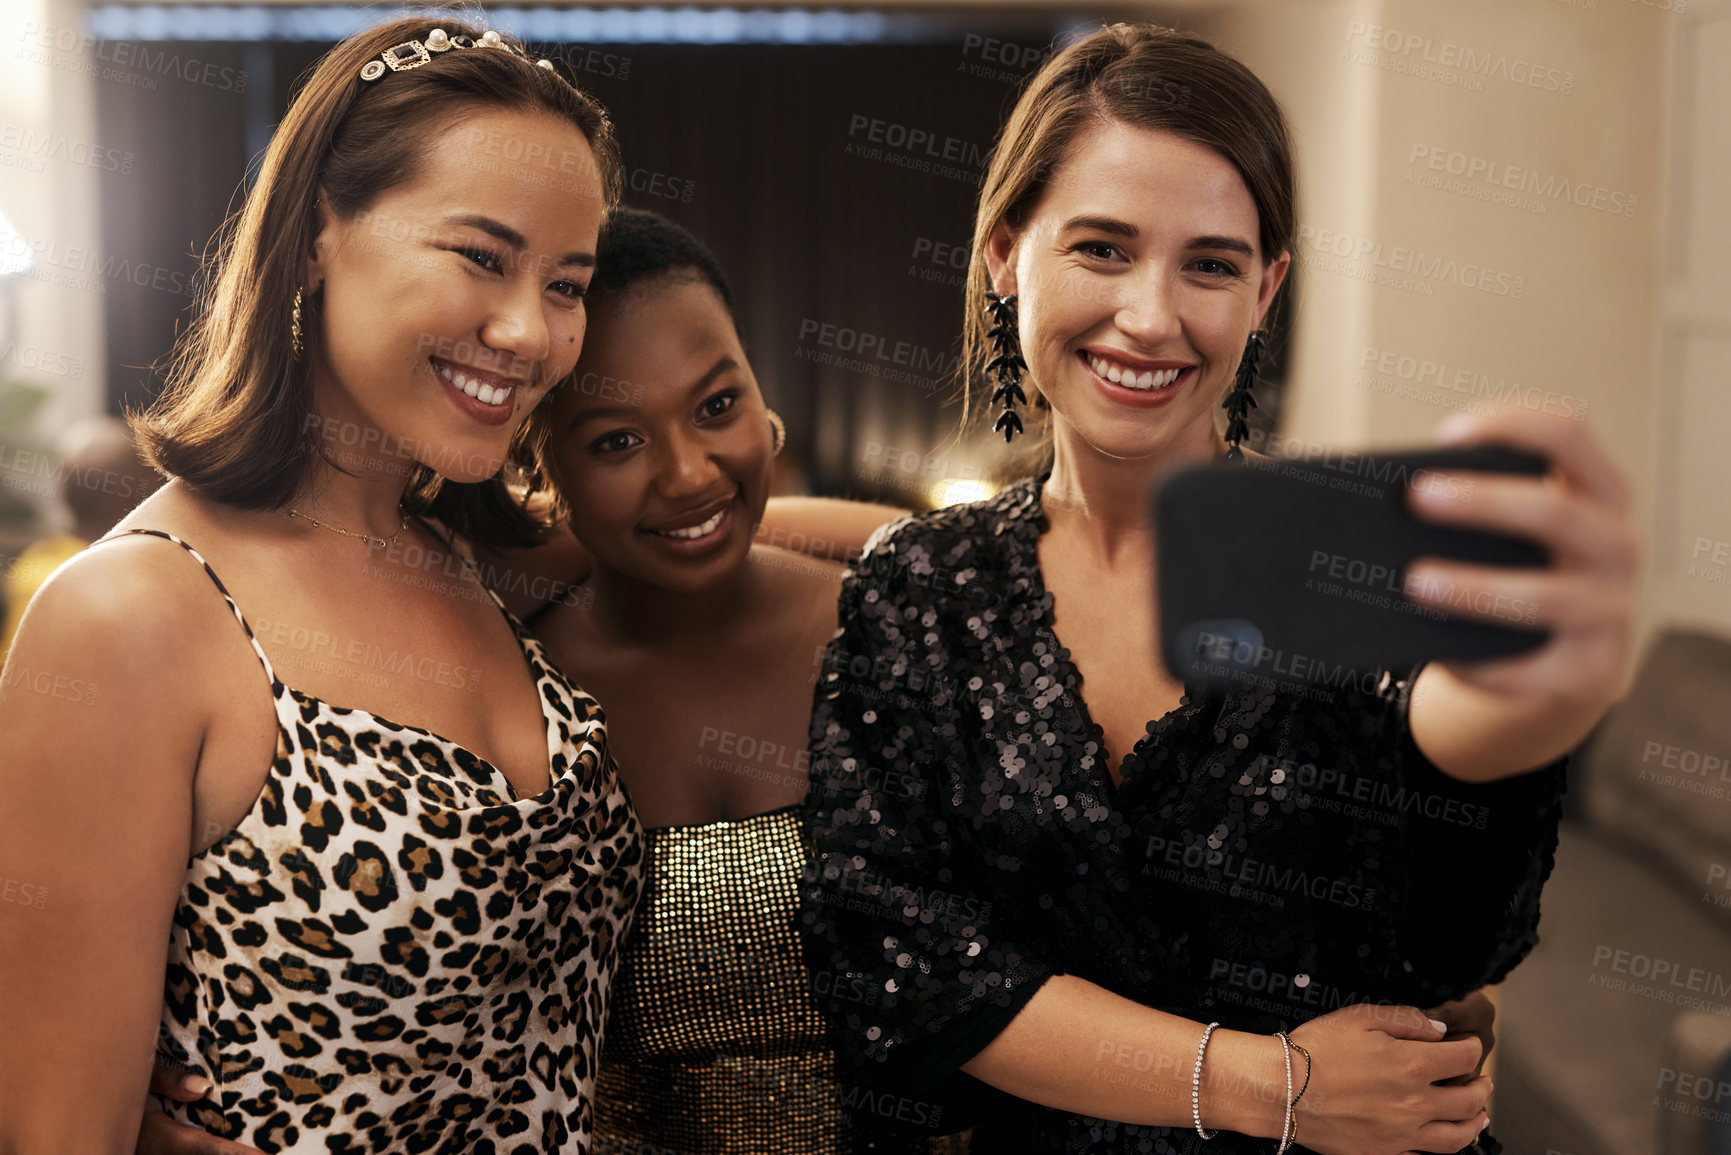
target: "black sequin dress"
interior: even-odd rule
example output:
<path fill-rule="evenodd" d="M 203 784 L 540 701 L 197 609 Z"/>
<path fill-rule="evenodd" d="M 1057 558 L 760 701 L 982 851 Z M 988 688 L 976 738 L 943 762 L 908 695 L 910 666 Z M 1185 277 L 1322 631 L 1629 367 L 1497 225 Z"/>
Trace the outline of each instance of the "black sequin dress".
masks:
<path fill-rule="evenodd" d="M 1489 785 L 1466 784 L 1441 774 L 1410 739 L 1406 712 L 1413 671 L 1381 672 L 1332 687 L 1189 691 L 1176 711 L 1149 723 L 1114 785 L 1102 760 L 1103 736 L 1080 698 L 1080 676 L 1057 639 L 1035 547 L 1046 527 L 1039 481 L 1028 481 L 981 502 L 902 520 L 881 531 L 842 588 L 839 631 L 827 654 L 812 721 L 811 859 L 801 895 L 807 963 L 845 1064 L 860 1078 L 906 1094 L 955 1101 L 955 1122 L 974 1116 L 974 1152 L 1265 1152 L 1272 1142 L 1225 1133 L 1205 1145 L 1191 1128 L 1135 1126 L 1074 1115 L 1003 1095 L 960 1073 L 1052 974 L 1073 974 L 1147 1006 L 1227 1028 L 1268 1033 L 1360 1001 L 1432 1006 L 1502 978 L 1535 944 L 1540 889 L 1552 866 L 1565 763 Z M 1098 1067 L 1102 1079 L 1148 1078 L 1114 1051 Z M 1491 1155 L 1502 1149 L 1486 1132 L 1477 1149 Z"/>

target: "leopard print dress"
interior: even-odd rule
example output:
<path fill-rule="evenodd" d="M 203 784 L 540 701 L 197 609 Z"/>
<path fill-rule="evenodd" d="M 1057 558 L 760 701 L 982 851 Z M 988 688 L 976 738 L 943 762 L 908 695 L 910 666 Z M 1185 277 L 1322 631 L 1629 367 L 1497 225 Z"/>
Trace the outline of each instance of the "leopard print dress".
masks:
<path fill-rule="evenodd" d="M 610 984 L 642 885 L 642 831 L 608 752 L 603 711 L 548 662 L 539 644 L 507 613 L 537 683 L 547 727 L 553 784 L 541 795 L 520 799 L 496 767 L 437 734 L 309 697 L 283 684 L 221 581 L 190 544 L 162 531 L 136 530 L 176 542 L 204 567 L 242 626 L 271 684 L 279 726 L 277 754 L 259 798 L 233 833 L 191 859 L 175 913 L 158 1050 L 216 1084 L 202 1102 L 170 1105 L 175 1118 L 267 1152 L 583 1153 L 590 1151 L 597 1061 Z"/>

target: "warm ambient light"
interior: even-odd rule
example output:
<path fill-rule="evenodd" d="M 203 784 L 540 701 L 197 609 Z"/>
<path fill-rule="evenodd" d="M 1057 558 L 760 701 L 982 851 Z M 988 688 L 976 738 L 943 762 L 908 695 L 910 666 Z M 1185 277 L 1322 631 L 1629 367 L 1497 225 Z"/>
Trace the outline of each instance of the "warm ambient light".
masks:
<path fill-rule="evenodd" d="M 974 479 L 953 479 L 933 486 L 931 492 L 933 503 L 938 508 L 979 501 L 991 496 L 996 492 L 996 488 L 983 481 Z"/>

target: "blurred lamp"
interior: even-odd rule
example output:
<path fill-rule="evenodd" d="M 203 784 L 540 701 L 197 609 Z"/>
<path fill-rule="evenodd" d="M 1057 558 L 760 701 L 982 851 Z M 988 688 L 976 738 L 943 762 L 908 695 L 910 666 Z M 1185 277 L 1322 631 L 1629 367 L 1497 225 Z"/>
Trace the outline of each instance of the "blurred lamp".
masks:
<path fill-rule="evenodd" d="M 932 490 L 932 498 L 935 506 L 939 508 L 982 500 L 993 495 L 995 488 L 979 480 L 967 479 L 955 479 L 935 485 Z"/>

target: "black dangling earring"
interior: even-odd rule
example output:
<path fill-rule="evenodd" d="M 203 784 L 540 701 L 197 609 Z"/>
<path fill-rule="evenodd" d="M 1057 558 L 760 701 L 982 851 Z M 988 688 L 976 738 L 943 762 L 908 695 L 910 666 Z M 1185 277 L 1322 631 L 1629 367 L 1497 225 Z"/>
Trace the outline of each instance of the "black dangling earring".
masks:
<path fill-rule="evenodd" d="M 1236 375 L 1233 388 L 1229 392 L 1222 405 L 1228 416 L 1225 440 L 1228 447 L 1224 460 L 1237 461 L 1244 459 L 1239 443 L 1248 432 L 1246 419 L 1249 409 L 1257 407 L 1252 393 L 1265 340 L 1262 330 L 1253 330 L 1249 335 Z"/>
<path fill-rule="evenodd" d="M 987 291 L 987 312 L 992 325 L 987 335 L 995 354 L 985 367 L 985 374 L 998 382 L 990 398 L 993 404 L 1001 404 L 1005 407 L 993 426 L 993 431 L 1002 433 L 1007 443 L 1025 430 L 1015 407 L 1027 403 L 1020 381 L 1026 366 L 1020 351 L 1015 295 L 1002 297 Z"/>

